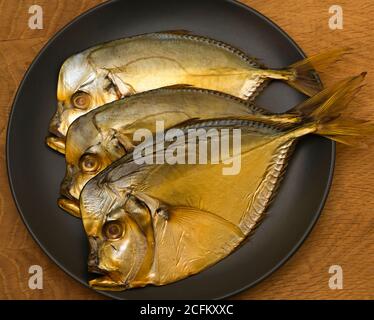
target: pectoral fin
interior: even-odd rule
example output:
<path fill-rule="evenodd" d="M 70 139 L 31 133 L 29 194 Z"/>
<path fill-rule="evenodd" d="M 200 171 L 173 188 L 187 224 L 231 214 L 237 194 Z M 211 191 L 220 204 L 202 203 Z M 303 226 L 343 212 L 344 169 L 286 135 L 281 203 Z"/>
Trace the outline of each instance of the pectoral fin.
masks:
<path fill-rule="evenodd" d="M 149 209 L 152 216 L 155 217 L 156 214 L 166 220 L 169 218 L 168 207 L 157 199 L 144 193 L 140 192 L 139 192 L 134 193 L 134 194 L 138 200 L 139 200 L 145 204 L 148 208 Z"/>
<path fill-rule="evenodd" d="M 153 284 L 161 285 L 175 281 L 197 273 L 209 266 L 216 263 L 231 253 L 241 242 L 245 237 L 240 228 L 226 220 L 212 213 L 189 207 L 168 207 L 169 217 L 167 221 L 160 217 L 155 217 L 156 255 L 157 262 L 156 267 L 157 280 Z"/>
<path fill-rule="evenodd" d="M 117 93 L 118 98 L 122 98 L 126 96 L 132 95 L 136 93 L 136 90 L 129 84 L 124 82 L 123 79 L 114 72 L 110 71 L 107 76 L 112 82 L 112 83 L 115 87 L 115 89 Z"/>

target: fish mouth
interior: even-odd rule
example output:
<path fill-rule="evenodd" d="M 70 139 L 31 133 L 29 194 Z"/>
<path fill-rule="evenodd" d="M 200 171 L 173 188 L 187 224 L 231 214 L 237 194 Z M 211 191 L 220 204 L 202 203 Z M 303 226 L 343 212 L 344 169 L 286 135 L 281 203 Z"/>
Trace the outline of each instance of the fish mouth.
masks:
<path fill-rule="evenodd" d="M 49 132 L 53 135 L 60 138 L 63 137 L 63 133 L 61 132 L 61 128 L 62 118 L 61 118 L 64 107 L 62 103 L 60 102 L 58 102 L 56 111 L 52 117 L 49 124 Z"/>
<path fill-rule="evenodd" d="M 58 206 L 65 211 L 74 216 L 78 218 L 81 218 L 81 214 L 80 210 L 79 201 L 75 199 L 71 199 L 64 197 L 60 197 L 58 200 Z"/>
<path fill-rule="evenodd" d="M 59 122 L 55 121 L 52 120 L 52 123 L 50 125 L 48 130 L 51 134 L 51 135 L 55 136 L 59 138 L 62 138 L 63 136 L 64 135 L 60 132 L 59 127 Z"/>
<path fill-rule="evenodd" d="M 72 178 L 73 174 L 71 170 L 71 166 L 67 165 L 67 172 L 61 184 L 60 188 L 60 192 L 61 198 L 62 204 L 65 202 L 79 207 L 79 203 L 80 191 L 78 194 L 74 183 L 74 179 Z M 62 200 L 66 199 L 63 202 Z"/>
<path fill-rule="evenodd" d="M 47 137 L 45 141 L 48 146 L 52 149 L 62 154 L 65 154 L 65 138 L 60 137 L 51 135 Z"/>
<path fill-rule="evenodd" d="M 101 269 L 96 265 L 89 265 L 88 263 L 88 272 L 101 275 L 107 275 L 108 273 L 108 271 Z"/>
<path fill-rule="evenodd" d="M 46 137 L 46 144 L 51 148 L 56 151 L 60 153 L 65 154 L 65 136 L 61 133 L 59 129 L 61 121 L 60 120 L 60 116 L 58 112 L 56 112 L 51 120 L 49 127 L 49 131 L 50 135 Z"/>
<path fill-rule="evenodd" d="M 61 104 L 59 102 L 56 113 L 53 116 L 50 122 L 48 130 L 49 130 L 50 135 L 46 138 L 46 142 L 48 146 L 57 151 L 64 154 L 65 152 L 65 140 L 66 138 L 62 127 L 61 116 L 61 109 L 63 108 Z"/>
<path fill-rule="evenodd" d="M 100 268 L 99 265 L 98 249 L 100 244 L 100 240 L 96 237 L 92 236 L 88 236 L 88 239 L 90 247 L 90 252 L 88 256 L 88 271 L 92 273 L 103 275 L 107 275 L 108 271 L 105 270 Z"/>

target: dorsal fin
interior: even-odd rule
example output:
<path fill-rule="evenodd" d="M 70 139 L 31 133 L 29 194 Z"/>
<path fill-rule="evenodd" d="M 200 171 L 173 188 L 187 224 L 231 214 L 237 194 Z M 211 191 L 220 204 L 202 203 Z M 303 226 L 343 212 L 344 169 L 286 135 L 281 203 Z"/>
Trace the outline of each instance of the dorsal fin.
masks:
<path fill-rule="evenodd" d="M 155 33 L 168 34 L 183 35 L 192 34 L 192 32 L 188 30 L 180 29 L 178 30 L 173 30 L 159 31 Z"/>
<path fill-rule="evenodd" d="M 157 90 L 168 89 L 176 89 L 174 90 L 181 89 L 197 88 L 192 85 L 188 84 L 175 84 L 173 85 L 165 86 L 158 89 L 153 90 L 155 91 Z"/>
<path fill-rule="evenodd" d="M 197 117 L 189 119 L 177 124 L 170 128 L 171 129 L 181 128 L 188 127 L 190 125 L 196 124 L 197 122 L 201 120 L 200 118 Z"/>
<path fill-rule="evenodd" d="M 225 121 L 232 122 L 232 126 L 238 126 L 242 127 L 247 121 L 248 125 L 256 123 L 261 126 L 282 131 L 296 125 L 301 122 L 301 119 L 292 115 L 279 115 L 276 117 L 268 117 L 265 115 L 258 115 L 248 114 L 247 116 L 243 115 L 233 116 L 222 116 L 215 118 L 207 119 L 203 119 L 196 117 L 187 120 L 177 124 L 169 129 L 175 129 L 177 128 L 184 129 L 190 126 L 198 125 L 200 124 L 203 128 L 204 124 L 208 126 L 211 122 L 215 126 L 220 126 L 219 122 L 221 121 L 223 126 Z"/>

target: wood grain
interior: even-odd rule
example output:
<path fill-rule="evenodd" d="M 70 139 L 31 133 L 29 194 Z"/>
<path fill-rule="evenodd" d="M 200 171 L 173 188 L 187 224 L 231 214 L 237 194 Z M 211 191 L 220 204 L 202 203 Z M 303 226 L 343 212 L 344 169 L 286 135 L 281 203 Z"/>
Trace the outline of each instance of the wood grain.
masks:
<path fill-rule="evenodd" d="M 374 218 L 374 148 L 365 150 L 351 149 L 339 146 L 333 185 L 322 215 L 312 233 L 300 249 L 283 267 L 257 286 L 234 297 L 238 299 L 374 299 Z M 0 299 L 103 299 L 100 295 L 84 287 L 69 277 L 47 258 L 28 233 L 21 220 L 13 202 L 8 183 L 5 164 L 5 142 L 8 117 L 16 90 L 27 68 L 42 47 L 53 34 L 79 14 L 104 1 L 92 0 L 12 1 L 0 0 L 0 84 L 0 226 Z M 369 72 L 366 86 L 351 106 L 355 115 L 374 121 L 374 66 L 372 59 L 374 48 L 374 5 L 372 0 L 338 1 L 344 11 L 344 29 L 332 31 L 328 28 L 329 7 L 336 2 L 325 0 L 266 0 L 247 0 L 242 1 L 263 13 L 284 29 L 304 50 L 309 56 L 335 46 L 347 46 L 355 49 L 354 54 L 335 66 L 332 72 L 323 75 L 323 81 L 328 85 L 343 77 L 365 71 Z M 42 265 L 44 272 L 44 290 L 30 290 L 28 286 L 28 267 L 34 264 Z M 28 8 L 34 4 L 42 5 L 44 12 L 44 30 L 29 30 L 27 23 L 29 17 Z M 329 267 L 336 264 L 342 266 L 344 273 L 344 290 L 332 290 L 328 288 Z"/>

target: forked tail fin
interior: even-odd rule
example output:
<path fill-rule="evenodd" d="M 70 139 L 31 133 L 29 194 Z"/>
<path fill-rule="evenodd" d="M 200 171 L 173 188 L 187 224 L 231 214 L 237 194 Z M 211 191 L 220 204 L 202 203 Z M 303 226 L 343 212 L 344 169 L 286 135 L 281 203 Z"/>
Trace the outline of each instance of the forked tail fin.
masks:
<path fill-rule="evenodd" d="M 330 107 L 332 102 L 334 102 L 334 112 L 338 112 L 345 108 L 347 104 L 351 101 L 361 88 L 363 86 L 359 84 L 361 84 L 366 75 L 366 71 L 357 76 L 351 77 L 343 80 L 327 88 L 301 103 L 296 106 L 289 111 L 288 114 L 294 114 L 306 118 L 316 116 L 317 109 L 319 113 L 323 110 Z M 339 96 L 338 100 L 335 99 Z M 348 95 L 349 91 L 351 93 Z"/>
<path fill-rule="evenodd" d="M 350 49 L 346 48 L 344 49 L 338 49 L 326 52 L 321 54 L 315 55 L 295 63 L 289 66 L 287 70 L 292 74 L 286 82 L 291 86 L 301 92 L 308 96 L 312 96 L 318 93 L 322 88 L 320 83 L 314 71 L 324 71 L 325 68 L 330 66 L 339 60 L 346 54 L 350 52 Z"/>
<path fill-rule="evenodd" d="M 322 91 L 305 101 L 291 109 L 289 112 L 281 114 L 254 114 L 231 116 L 221 116 L 220 119 L 229 119 L 233 120 L 258 121 L 270 124 L 279 128 L 296 130 L 297 135 L 312 133 L 323 135 L 329 138 L 343 143 L 343 141 L 353 140 L 354 133 L 360 136 L 372 134 L 371 128 L 374 124 L 366 124 L 368 121 L 341 118 L 341 114 L 347 107 L 349 103 L 363 87 L 362 82 L 367 73 L 361 73 L 360 75 L 346 79 Z M 191 124 L 202 119 L 199 118 L 193 118 L 182 124 Z M 345 135 L 353 138 L 347 139 L 343 137 L 342 130 L 345 130 Z M 318 123 L 318 132 L 316 132 L 316 127 Z M 337 134 L 333 134 L 334 129 Z M 178 123 L 177 127 L 182 125 Z"/>
<path fill-rule="evenodd" d="M 313 132 L 317 134 L 343 144 L 354 146 L 366 146 L 365 138 L 374 136 L 374 123 L 369 123 L 368 121 L 343 117 L 341 113 L 346 109 L 349 103 L 356 95 L 362 87 L 362 82 L 367 73 L 363 73 L 358 76 L 350 78 L 318 94 L 295 108 L 296 111 L 302 114 L 306 126 L 314 128 Z"/>

